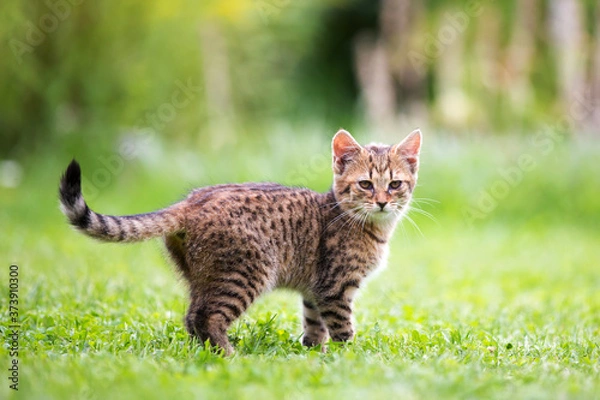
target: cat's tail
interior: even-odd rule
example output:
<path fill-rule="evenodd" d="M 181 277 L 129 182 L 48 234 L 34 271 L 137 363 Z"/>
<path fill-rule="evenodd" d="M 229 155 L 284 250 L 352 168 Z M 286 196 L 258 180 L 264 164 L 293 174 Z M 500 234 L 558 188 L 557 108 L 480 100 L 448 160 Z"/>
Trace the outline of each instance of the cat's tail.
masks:
<path fill-rule="evenodd" d="M 72 225 L 79 230 L 87 235 L 104 241 L 115 242 L 134 242 L 183 231 L 184 219 L 183 209 L 184 203 L 178 203 L 170 207 L 150 213 L 125 216 L 113 216 L 99 214 L 91 210 L 86 203 L 81 192 L 81 170 L 79 165 L 74 159 L 69 165 L 61 179 L 59 191 L 62 212 L 66 215 Z"/>

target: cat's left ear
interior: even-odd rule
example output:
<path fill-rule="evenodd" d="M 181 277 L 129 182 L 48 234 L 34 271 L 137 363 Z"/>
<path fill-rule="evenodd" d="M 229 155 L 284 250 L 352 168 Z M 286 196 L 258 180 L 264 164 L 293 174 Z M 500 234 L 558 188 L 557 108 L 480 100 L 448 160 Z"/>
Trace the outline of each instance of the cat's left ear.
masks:
<path fill-rule="evenodd" d="M 392 150 L 397 154 L 403 157 L 408 163 L 412 173 L 414 174 L 418 171 L 419 163 L 419 157 L 422 139 L 421 130 L 417 129 L 412 132 L 400 143 L 394 146 L 393 146 Z"/>
<path fill-rule="evenodd" d="M 338 174 L 343 173 L 346 163 L 354 156 L 361 151 L 361 146 L 347 131 L 340 129 L 334 137 L 332 141 L 333 163 L 334 172 Z"/>

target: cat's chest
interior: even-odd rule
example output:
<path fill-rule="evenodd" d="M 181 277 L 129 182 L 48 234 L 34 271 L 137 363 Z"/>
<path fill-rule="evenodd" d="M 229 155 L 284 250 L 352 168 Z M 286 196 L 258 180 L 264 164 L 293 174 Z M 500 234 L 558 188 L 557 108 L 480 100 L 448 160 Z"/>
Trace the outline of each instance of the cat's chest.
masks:
<path fill-rule="evenodd" d="M 347 236 L 341 235 L 338 237 L 329 239 L 326 243 L 326 251 L 329 255 L 328 260 L 332 267 L 339 269 L 347 268 L 348 271 L 353 270 L 359 271 L 366 274 L 386 264 L 389 248 L 387 240 L 375 240 L 369 237 L 362 235 Z"/>

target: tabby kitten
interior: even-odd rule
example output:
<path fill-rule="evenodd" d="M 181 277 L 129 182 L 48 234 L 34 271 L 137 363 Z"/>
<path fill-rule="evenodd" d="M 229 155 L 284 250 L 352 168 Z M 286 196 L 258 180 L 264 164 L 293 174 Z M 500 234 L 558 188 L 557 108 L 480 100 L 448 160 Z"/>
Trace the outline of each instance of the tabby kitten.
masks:
<path fill-rule="evenodd" d="M 112 216 L 95 213 L 86 205 L 81 192 L 81 172 L 78 163 L 73 159 L 62 178 L 60 185 L 61 209 L 74 227 L 92 237 L 109 242 L 132 242 L 162 236 L 171 257 L 188 283 L 191 302 L 184 322 L 191 336 L 220 347 L 229 355 L 233 350 L 227 336 L 227 328 L 263 293 L 279 287 L 297 290 L 303 297 L 303 345 L 312 346 L 324 343 L 328 335 L 334 342 L 353 339 L 354 331 L 351 317 L 353 297 L 367 275 L 383 262 L 387 252 L 388 242 L 396 224 L 407 211 L 417 180 L 421 134 L 417 129 L 397 145 L 359 145 L 347 131 L 339 130 L 332 141 L 334 182 L 331 191 L 321 194 L 307 189 L 287 187 L 270 183 L 227 184 L 196 189 L 184 200 L 164 209 L 150 213 L 126 216 Z"/>

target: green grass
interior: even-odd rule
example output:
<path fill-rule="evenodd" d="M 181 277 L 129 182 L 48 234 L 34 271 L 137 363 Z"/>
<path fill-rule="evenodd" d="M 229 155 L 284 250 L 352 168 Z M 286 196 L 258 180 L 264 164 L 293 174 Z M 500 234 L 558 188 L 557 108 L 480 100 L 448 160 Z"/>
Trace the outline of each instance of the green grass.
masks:
<path fill-rule="evenodd" d="M 392 242 L 388 267 L 371 279 L 356 301 L 357 338 L 345 346 L 330 345 L 326 353 L 300 346 L 299 296 L 281 291 L 263 297 L 229 331 L 237 353 L 226 359 L 188 340 L 182 322 L 186 306 L 186 289 L 168 264 L 158 241 L 126 246 L 97 243 L 70 230 L 57 208 L 56 183 L 70 155 L 45 155 L 25 163 L 25 179 L 18 189 L 3 189 L 0 199 L 3 261 L 1 309 L 3 336 L 7 336 L 8 306 L 8 263 L 15 262 L 20 266 L 20 383 L 18 395 L 9 389 L 4 376 L 0 388 L 0 398 L 54 399 L 81 398 L 262 398 L 370 398 L 596 398 L 600 396 L 600 211 L 597 145 L 566 145 L 548 156 L 536 155 L 537 168 L 527 173 L 494 210 L 472 224 L 464 222 L 464 205 L 475 204 L 479 195 L 498 179 L 498 170 L 512 166 L 524 144 L 519 141 L 450 145 L 441 138 L 428 138 L 417 196 L 439 201 L 423 208 L 435 216 L 436 222 L 414 213 L 423 236 L 405 223 Z M 326 190 L 329 183 L 327 144 L 318 140 L 290 141 L 287 145 L 276 139 L 251 148 L 240 144 L 225 160 L 214 154 L 199 154 L 192 172 L 179 162 L 165 163 L 184 157 L 174 150 L 156 161 L 166 168 L 161 173 L 154 163 L 130 162 L 90 204 L 100 212 L 123 213 L 147 211 L 176 200 L 191 186 L 238 180 L 272 180 L 293 184 L 302 181 L 314 189 Z M 90 176 L 99 165 L 96 159 L 81 159 L 84 174 Z M 5 344 L 0 351 L 0 368 L 6 372 L 10 358 Z"/>

